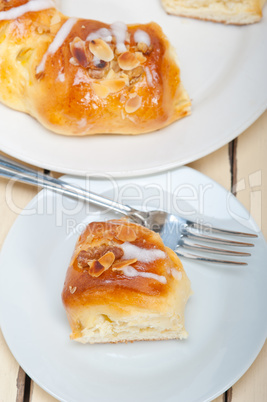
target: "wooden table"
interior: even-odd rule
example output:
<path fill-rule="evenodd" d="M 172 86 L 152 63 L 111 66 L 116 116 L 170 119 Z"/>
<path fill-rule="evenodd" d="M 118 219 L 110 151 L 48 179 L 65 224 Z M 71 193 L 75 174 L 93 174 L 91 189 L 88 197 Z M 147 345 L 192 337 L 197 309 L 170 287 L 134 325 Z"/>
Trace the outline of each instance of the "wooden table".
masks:
<path fill-rule="evenodd" d="M 233 192 L 237 197 L 251 213 L 267 239 L 267 150 L 267 111 L 254 124 L 235 140 L 213 153 L 189 165 L 195 169 L 209 176 L 227 189 Z M 45 392 L 30 379 L 19 366 L 10 352 L 0 331 L 0 402 L 52 402 L 56 400 Z M 242 378 L 230 389 L 223 395 L 216 399 L 216 402 L 267 402 L 267 344 L 266 342 L 258 357 Z M 9 210 L 6 189 L 7 181 L 0 178 L 0 247 L 19 212 L 36 194 L 36 189 L 29 186 L 17 183 L 14 188 L 12 196 L 13 204 L 13 211 Z"/>

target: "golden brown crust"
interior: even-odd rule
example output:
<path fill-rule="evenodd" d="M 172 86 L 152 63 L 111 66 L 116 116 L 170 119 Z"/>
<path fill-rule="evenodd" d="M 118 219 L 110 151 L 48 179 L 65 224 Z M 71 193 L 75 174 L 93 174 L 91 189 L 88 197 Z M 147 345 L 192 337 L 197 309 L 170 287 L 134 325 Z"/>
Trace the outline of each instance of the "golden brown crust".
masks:
<path fill-rule="evenodd" d="M 136 134 L 157 130 L 190 113 L 190 101 L 180 81 L 180 71 L 175 59 L 173 50 L 161 29 L 156 23 L 128 26 L 127 52 L 123 55 L 117 54 L 115 37 L 108 45 L 114 57 L 111 61 L 112 54 L 108 49 L 99 51 L 99 47 L 91 41 L 86 40 L 89 34 L 103 28 L 110 29 L 109 25 L 98 21 L 78 19 L 64 42 L 54 54 L 48 54 L 44 70 L 39 71 L 38 67 L 58 32 L 68 18 L 54 8 L 35 12 L 29 12 L 14 20 L 0 22 L 0 100 L 12 108 L 31 114 L 50 130 L 64 135 L 83 135 L 101 133 Z M 139 28 L 150 36 L 151 45 L 146 47 L 144 43 L 135 43 L 134 34 Z M 25 0 L 12 0 L 8 3 L 0 0 L 0 12 L 9 8 L 27 3 Z M 94 61 L 95 54 L 107 59 L 96 65 Z M 131 65 L 129 70 L 126 63 Z"/>
<path fill-rule="evenodd" d="M 91 222 L 78 239 L 67 273 L 62 294 L 62 300 L 65 307 L 72 330 L 71 338 L 84 342 L 112 342 L 148 339 L 173 339 L 185 337 L 186 333 L 183 326 L 183 310 L 190 292 L 190 283 L 183 269 L 181 262 L 175 253 L 164 245 L 159 235 L 139 225 L 134 224 L 124 219 L 118 219 L 105 222 Z M 108 261 L 105 269 L 100 268 L 100 274 L 95 276 L 95 270 L 91 271 L 92 264 L 96 265 L 104 261 Z M 125 323 L 126 331 L 133 329 L 126 337 L 120 334 Z M 150 331 L 153 326 L 159 327 L 158 335 Z M 124 268 L 134 270 L 134 276 L 130 275 Z M 105 335 L 94 334 L 98 327 Z M 138 332 L 138 324 L 147 332 Z M 129 255 L 129 245 L 131 254 L 133 249 L 137 255 Z M 127 321 L 131 327 L 127 329 Z M 106 326 L 113 326 L 112 330 Z M 108 260 L 107 255 L 113 258 Z"/>
<path fill-rule="evenodd" d="M 128 228 L 131 235 L 133 229 L 136 235 L 136 239 L 130 243 L 141 248 L 149 249 L 156 248 L 165 252 L 165 247 L 159 235 L 141 226 L 122 220 L 115 220 L 104 222 L 94 222 L 88 225 L 86 229 L 80 237 L 78 241 L 68 270 L 63 293 L 63 301 L 65 305 L 74 305 L 80 303 L 80 297 L 84 298 L 84 303 L 99 303 L 99 298 L 106 298 L 115 301 L 118 299 L 122 302 L 135 292 L 145 295 L 164 295 L 169 289 L 168 285 L 164 285 L 154 279 L 138 277 L 132 278 L 127 277 L 121 272 L 113 270 L 112 267 L 96 278 L 89 273 L 89 267 L 80 267 L 78 262 L 80 253 L 86 250 L 98 249 L 102 250 L 102 256 L 108 250 L 112 251 L 112 247 L 120 248 L 121 241 L 121 228 Z M 167 264 L 172 264 L 170 259 L 166 254 L 166 260 L 159 259 L 146 264 L 138 262 L 131 265 L 138 270 L 146 272 L 147 271 L 159 275 L 165 275 Z M 68 286 L 77 287 L 75 294 L 70 294 Z M 123 260 L 123 255 L 113 261 L 117 263 Z M 143 305 L 141 297 L 136 303 Z M 94 258 L 100 258 L 96 252 Z M 119 292 L 123 288 L 123 295 Z M 91 255 L 89 261 L 93 259 Z"/>

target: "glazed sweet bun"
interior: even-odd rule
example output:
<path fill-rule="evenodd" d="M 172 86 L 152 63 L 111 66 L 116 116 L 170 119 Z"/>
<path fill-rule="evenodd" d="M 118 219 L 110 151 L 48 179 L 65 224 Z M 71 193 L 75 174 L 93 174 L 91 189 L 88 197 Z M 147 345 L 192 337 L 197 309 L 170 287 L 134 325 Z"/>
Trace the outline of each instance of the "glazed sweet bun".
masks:
<path fill-rule="evenodd" d="M 94 222 L 89 224 L 78 240 L 67 273 L 62 294 L 62 299 L 72 331 L 71 338 L 82 343 L 91 343 L 122 342 L 144 340 L 182 339 L 188 337 L 184 325 L 184 311 L 186 303 L 191 292 L 190 282 L 177 255 L 170 249 L 165 247 L 159 235 L 141 226 L 131 223 L 124 219 L 101 222 Z"/>
<path fill-rule="evenodd" d="M 169 14 L 179 15 L 180 16 L 208 20 L 216 22 L 221 22 L 227 24 L 234 24 L 238 25 L 249 24 L 257 22 L 262 18 L 262 9 L 266 0 L 161 0 L 164 8 Z"/>
<path fill-rule="evenodd" d="M 127 26 L 121 22 L 116 22 L 110 25 L 102 22 L 80 18 L 68 18 L 56 9 L 53 0 L 0 0 L 0 101 L 10 107 L 29 114 L 34 117 L 48 129 L 60 134 L 81 136 L 100 133 L 139 134 L 154 131 L 166 126 L 190 113 L 190 99 L 181 82 L 180 73 L 175 52 L 159 25 L 153 22 L 141 25 L 137 24 Z"/>

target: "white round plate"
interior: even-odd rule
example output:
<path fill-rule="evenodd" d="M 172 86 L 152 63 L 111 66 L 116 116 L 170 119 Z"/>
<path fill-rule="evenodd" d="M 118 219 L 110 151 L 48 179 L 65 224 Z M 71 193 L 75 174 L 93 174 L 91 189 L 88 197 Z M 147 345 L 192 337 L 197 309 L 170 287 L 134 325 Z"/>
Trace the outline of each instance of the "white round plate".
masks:
<path fill-rule="evenodd" d="M 197 159 L 210 153 L 227 143 L 241 133 L 261 115 L 267 106 L 267 82 L 266 78 L 267 64 L 266 40 L 267 36 L 267 9 L 263 21 L 249 26 L 232 26 L 188 19 L 167 15 L 163 9 L 159 0 L 97 0 L 62 0 L 62 11 L 68 15 L 100 20 L 109 23 L 119 20 L 129 23 L 144 23 L 153 20 L 160 24 L 171 42 L 176 48 L 181 67 L 182 81 L 192 100 L 192 115 L 174 123 L 168 127 L 153 133 L 136 136 L 102 135 L 80 138 L 60 136 L 46 130 L 31 117 L 0 105 L 0 150 L 26 162 L 48 169 L 76 175 L 83 175 L 87 173 L 109 172 L 116 176 L 131 176 L 154 173 L 182 165 Z"/>
<path fill-rule="evenodd" d="M 0 321 L 2 331 L 11 351 L 24 370 L 43 388 L 61 401 L 70 402 L 106 401 L 119 402 L 151 401 L 156 402 L 199 402 L 210 401 L 232 385 L 248 369 L 261 349 L 267 335 L 267 318 L 266 314 L 267 296 L 267 273 L 266 269 L 267 247 L 264 238 L 260 232 L 246 267 L 231 267 L 203 264 L 184 259 L 183 264 L 192 284 L 193 293 L 186 307 L 185 316 L 189 339 L 181 341 L 160 341 L 123 344 L 82 345 L 69 339 L 70 330 L 61 300 L 61 293 L 67 268 L 79 233 L 87 221 L 111 219 L 115 214 L 106 211 L 102 212 L 83 204 L 43 190 L 27 207 L 11 229 L 2 250 L 0 264 Z M 89 187 L 96 192 L 108 194 L 118 200 L 148 208 L 157 206 L 185 214 L 196 219 L 195 210 L 205 223 L 213 223 L 225 228 L 257 231 L 256 225 L 238 201 L 212 180 L 191 169 L 184 167 L 168 173 L 130 180 L 92 180 Z M 83 185 L 82 179 L 67 178 L 67 180 Z"/>

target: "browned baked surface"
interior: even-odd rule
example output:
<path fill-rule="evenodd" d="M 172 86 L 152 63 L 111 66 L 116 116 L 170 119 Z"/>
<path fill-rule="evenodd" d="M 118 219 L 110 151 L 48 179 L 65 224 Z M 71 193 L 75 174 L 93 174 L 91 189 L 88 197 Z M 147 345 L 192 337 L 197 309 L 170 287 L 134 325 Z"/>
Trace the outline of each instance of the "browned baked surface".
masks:
<path fill-rule="evenodd" d="M 149 316 L 163 318 L 167 323 L 170 319 L 179 321 L 179 328 L 185 333 L 183 326 L 183 310 L 190 292 L 190 284 L 179 259 L 173 251 L 165 247 L 159 235 L 139 225 L 121 219 L 104 222 L 94 222 L 89 224 L 78 240 L 67 273 L 62 294 L 62 298 L 72 330 L 72 339 L 83 337 L 82 331 L 90 324 L 84 324 L 95 319 L 92 315 L 96 316 L 100 314 L 109 317 L 109 321 L 131 320 L 139 315 L 142 322 L 146 316 L 146 325 L 149 325 Z M 151 255 L 156 252 L 155 258 L 139 257 L 143 250 L 150 250 Z M 124 269 L 130 266 L 137 276 L 128 276 Z M 129 245 L 133 246 L 135 256 L 127 257 Z M 179 337 L 175 331 L 168 335 L 170 339 Z M 164 331 L 158 334 L 157 339 L 164 339 Z M 117 342 L 118 338 L 115 337 L 108 342 Z M 148 338 L 145 333 L 139 340 Z M 119 341 L 125 341 L 120 337 Z M 124 340 L 135 340 L 130 338 Z"/>
<path fill-rule="evenodd" d="M 66 278 L 63 294 L 63 302 L 67 305 L 74 305 L 81 302 L 81 298 L 83 298 L 83 303 L 92 304 L 99 303 L 99 298 L 109 301 L 119 299 L 120 303 L 128 300 L 129 297 L 134 297 L 135 292 L 138 292 L 140 297 L 133 300 L 134 304 L 141 306 L 148 301 L 141 296 L 167 295 L 172 281 L 166 285 L 152 279 L 139 277 L 131 278 L 126 277 L 122 272 L 112 270 L 112 267 L 104 272 L 98 277 L 90 275 L 87 261 L 98 259 L 109 251 L 113 252 L 115 256 L 115 263 L 122 261 L 124 254 L 120 246 L 123 242 L 120 233 L 122 227 L 126 228 L 125 240 L 129 239 L 128 232 L 134 231 L 137 238 L 130 243 L 141 248 L 150 249 L 155 248 L 165 252 L 165 247 L 159 235 L 141 226 L 122 220 L 115 220 L 104 222 L 94 222 L 89 224 L 78 240 Z M 167 265 L 174 266 L 170 258 L 166 256 L 166 260 L 158 259 L 148 264 L 137 262 L 131 265 L 136 269 L 144 272 L 148 271 L 158 275 L 162 275 L 166 273 Z M 77 288 L 74 294 L 69 293 L 69 286 Z"/>
<path fill-rule="evenodd" d="M 175 54 L 161 28 L 155 23 L 128 26 L 126 63 L 130 57 L 130 68 L 124 64 L 122 55 L 118 53 L 115 36 L 108 45 L 113 53 L 113 58 L 109 61 L 95 62 L 90 41 L 86 40 L 89 34 L 103 28 L 110 29 L 110 26 L 98 21 L 77 19 L 63 43 L 53 54 L 49 54 L 46 60 L 44 69 L 40 72 L 38 68 L 49 47 L 68 18 L 54 8 L 35 12 L 28 12 L 13 20 L 0 20 L 0 101 L 15 109 L 31 114 L 50 130 L 64 135 L 83 135 L 99 133 L 137 134 L 157 130 L 190 113 L 190 101 L 180 82 L 180 73 Z M 25 0 L 0 1 L 0 12 L 25 4 Z M 135 41 L 134 35 L 137 30 L 142 30 L 150 37 L 150 47 Z"/>

